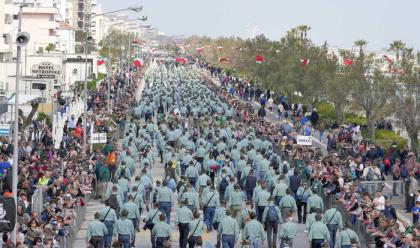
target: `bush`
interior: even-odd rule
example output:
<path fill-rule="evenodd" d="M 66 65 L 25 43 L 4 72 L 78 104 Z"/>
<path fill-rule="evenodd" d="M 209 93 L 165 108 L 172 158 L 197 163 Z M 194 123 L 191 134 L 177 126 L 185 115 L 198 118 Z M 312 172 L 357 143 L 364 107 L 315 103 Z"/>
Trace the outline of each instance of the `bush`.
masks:
<path fill-rule="evenodd" d="M 336 115 L 334 105 L 331 103 L 325 102 L 321 102 L 316 105 L 316 107 L 317 111 L 320 117 L 320 119 L 325 120 L 336 120 Z"/>
<path fill-rule="evenodd" d="M 352 123 L 356 125 L 363 126 L 367 124 L 367 121 L 365 117 L 357 116 L 356 114 L 352 113 L 345 113 L 344 116 L 344 122 L 347 123 Z"/>
<path fill-rule="evenodd" d="M 375 129 L 375 137 L 373 141 L 376 144 L 380 145 L 384 148 L 388 148 L 389 147 L 395 142 L 399 148 L 404 149 L 407 145 L 407 141 L 392 130 L 382 129 Z M 362 131 L 362 135 L 364 138 L 368 136 L 367 134 L 367 130 L 366 129 Z"/>
<path fill-rule="evenodd" d="M 97 86 L 97 82 L 98 82 L 104 79 L 106 75 L 106 74 L 99 73 L 97 78 L 93 80 L 88 82 L 87 85 L 88 90 L 94 90 Z"/>

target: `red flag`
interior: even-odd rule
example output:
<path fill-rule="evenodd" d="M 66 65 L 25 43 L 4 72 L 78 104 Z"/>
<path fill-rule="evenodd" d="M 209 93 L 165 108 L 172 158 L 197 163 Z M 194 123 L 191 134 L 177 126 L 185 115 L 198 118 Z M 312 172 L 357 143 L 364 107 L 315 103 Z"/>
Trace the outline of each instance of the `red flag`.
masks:
<path fill-rule="evenodd" d="M 141 67 L 143 64 L 143 60 L 141 58 L 137 58 L 133 60 L 132 63 L 135 67 Z"/>
<path fill-rule="evenodd" d="M 385 55 L 383 55 L 383 59 L 384 57 L 388 63 L 392 64 L 393 62 L 393 61 L 389 56 Z"/>
<path fill-rule="evenodd" d="M 197 53 L 200 53 L 204 51 L 204 48 L 202 47 L 197 47 L 196 50 Z"/>
<path fill-rule="evenodd" d="M 229 59 L 224 57 L 221 57 L 218 59 L 220 63 L 227 62 L 231 61 Z"/>
<path fill-rule="evenodd" d="M 178 57 L 177 59 L 176 57 L 176 62 L 181 63 L 182 64 L 187 63 L 187 59 L 182 57 Z"/>
<path fill-rule="evenodd" d="M 256 63 L 262 64 L 261 63 L 265 62 L 265 58 L 263 56 L 259 55 L 257 55 L 256 58 Z"/>
<path fill-rule="evenodd" d="M 224 48 L 222 46 L 218 46 L 217 49 L 217 50 L 222 51 Z"/>
<path fill-rule="evenodd" d="M 345 64 L 343 65 L 350 66 L 353 64 L 353 60 L 351 59 L 344 59 L 343 63 Z"/>
<path fill-rule="evenodd" d="M 97 60 L 97 66 L 101 66 L 101 65 L 105 64 L 105 60 L 101 59 Z"/>
<path fill-rule="evenodd" d="M 305 58 L 306 59 L 301 59 L 301 65 L 303 66 L 307 66 L 309 63 L 309 59 Z"/>

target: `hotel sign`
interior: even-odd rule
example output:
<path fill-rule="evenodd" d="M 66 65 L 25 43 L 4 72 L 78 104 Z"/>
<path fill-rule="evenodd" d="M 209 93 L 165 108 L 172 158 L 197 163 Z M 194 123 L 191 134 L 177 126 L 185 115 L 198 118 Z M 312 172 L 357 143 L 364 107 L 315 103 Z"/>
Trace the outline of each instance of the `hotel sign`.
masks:
<path fill-rule="evenodd" d="M 59 65 L 55 65 L 50 62 L 42 62 L 39 64 L 34 64 L 31 68 L 32 75 L 36 77 L 37 78 L 56 79 L 61 75 L 61 68 Z"/>

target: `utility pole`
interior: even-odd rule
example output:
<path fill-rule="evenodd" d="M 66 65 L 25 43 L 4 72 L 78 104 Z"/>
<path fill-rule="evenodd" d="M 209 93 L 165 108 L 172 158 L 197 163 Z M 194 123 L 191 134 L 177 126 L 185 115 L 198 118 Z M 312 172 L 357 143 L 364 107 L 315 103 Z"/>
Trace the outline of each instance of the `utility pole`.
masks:
<path fill-rule="evenodd" d="M 85 60 L 85 70 L 84 89 L 83 97 L 84 99 L 84 105 L 83 124 L 83 152 L 86 152 L 87 142 L 87 98 L 87 78 L 88 74 L 87 69 L 88 69 L 87 62 L 88 57 L 87 48 L 87 40 L 85 40 L 84 44 Z M 88 32 L 86 35 L 86 39 L 88 37 Z"/>
<path fill-rule="evenodd" d="M 109 47 L 108 51 L 109 69 L 108 73 L 107 90 L 107 112 L 110 113 L 111 113 L 110 102 L 111 101 L 110 96 L 110 91 L 112 76 L 112 61 L 111 52 L 112 46 L 111 48 L 112 40 L 112 36 L 110 33 L 109 38 L 109 42 L 108 47 Z"/>
<path fill-rule="evenodd" d="M 19 120 L 18 116 L 19 104 L 19 85 L 21 74 L 20 76 L 21 51 L 21 47 L 26 45 L 29 40 L 29 34 L 25 33 L 21 33 L 21 29 L 22 21 L 21 23 L 22 15 L 22 10 L 24 5 L 24 1 L 20 6 L 19 10 L 18 19 L 18 32 L 16 42 L 17 46 L 16 69 L 16 82 L 15 86 L 16 90 L 15 97 L 15 116 L 13 132 L 13 156 L 12 179 L 12 194 L 15 201 L 15 205 L 17 206 L 17 194 L 18 172 L 17 174 L 18 166 L 18 157 L 19 147 L 18 149 L 19 141 L 19 125 L 18 120 Z M 16 244 L 16 238 L 17 224 L 16 224 L 12 233 L 12 240 L 13 244 Z M 16 215 L 17 218 L 17 212 Z"/>

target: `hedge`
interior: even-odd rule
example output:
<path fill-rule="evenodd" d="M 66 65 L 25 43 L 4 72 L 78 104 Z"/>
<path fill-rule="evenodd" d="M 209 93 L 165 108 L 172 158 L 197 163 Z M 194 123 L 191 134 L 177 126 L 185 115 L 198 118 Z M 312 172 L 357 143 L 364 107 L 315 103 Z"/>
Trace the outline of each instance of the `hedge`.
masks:
<path fill-rule="evenodd" d="M 385 148 L 389 147 L 395 142 L 399 148 L 403 149 L 407 147 L 407 141 L 392 130 L 384 129 L 375 129 L 375 136 L 373 140 L 370 139 L 367 134 L 367 130 L 362 130 L 362 135 L 365 139 L 373 141 L 376 144 L 380 145 Z"/>

